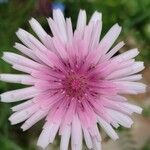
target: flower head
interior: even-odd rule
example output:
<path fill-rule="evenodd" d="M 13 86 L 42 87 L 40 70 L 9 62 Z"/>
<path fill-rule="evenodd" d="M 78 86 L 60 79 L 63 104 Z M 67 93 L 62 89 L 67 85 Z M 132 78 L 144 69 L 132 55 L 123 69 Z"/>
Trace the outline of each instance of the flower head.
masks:
<path fill-rule="evenodd" d="M 126 52 L 113 56 L 117 51 L 124 46 L 124 42 L 120 42 L 112 48 L 114 43 L 121 31 L 121 27 L 117 24 L 114 25 L 100 41 L 99 41 L 102 27 L 101 13 L 95 12 L 92 16 L 88 24 L 86 22 L 86 13 L 84 10 L 80 10 L 75 31 L 73 32 L 71 19 L 69 17 L 65 20 L 61 11 L 58 9 L 53 11 L 53 19 L 48 17 L 48 22 L 53 36 L 48 35 L 38 22 L 32 18 L 29 22 L 32 28 L 37 35 L 39 39 L 22 29 L 19 29 L 16 33 L 23 44 L 17 43 L 15 44 L 15 48 L 25 55 L 23 56 L 10 52 L 4 52 L 3 59 L 7 62 L 11 64 L 14 69 L 24 72 L 23 74 L 1 74 L 0 79 L 3 81 L 15 83 L 19 83 L 30 86 L 25 88 L 6 92 L 1 95 L 1 102 L 9 102 L 24 101 L 20 104 L 12 107 L 13 113 L 10 117 L 11 124 L 15 124 L 24 122 L 21 127 L 24 131 L 28 129 L 41 119 L 46 118 L 42 132 L 38 140 L 37 144 L 43 148 L 47 147 L 49 143 L 53 143 L 54 140 L 57 133 L 61 136 L 60 149 L 63 150 L 67 150 L 70 139 L 72 150 L 82 150 L 82 139 L 84 139 L 87 146 L 90 149 L 101 150 L 101 136 L 98 127 L 98 123 L 114 141 L 119 137 L 112 127 L 117 128 L 121 125 L 128 128 L 132 125 L 133 121 L 128 117 L 134 112 L 141 113 L 142 109 L 139 107 L 128 103 L 126 98 L 121 94 L 134 94 L 143 93 L 145 90 L 145 85 L 136 81 L 142 78 L 141 74 L 136 74 L 144 69 L 143 62 L 135 62 L 134 56 L 135 58 L 139 53 L 137 49 L 132 49 Z"/>

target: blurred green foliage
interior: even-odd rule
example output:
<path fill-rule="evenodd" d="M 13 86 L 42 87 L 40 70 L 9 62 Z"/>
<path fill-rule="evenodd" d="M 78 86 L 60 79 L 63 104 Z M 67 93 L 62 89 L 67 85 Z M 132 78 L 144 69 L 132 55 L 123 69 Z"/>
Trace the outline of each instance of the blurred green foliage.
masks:
<path fill-rule="evenodd" d="M 142 149 L 143 150 L 150 150 L 150 138 L 145 144 Z"/>
<path fill-rule="evenodd" d="M 124 40 L 127 44 L 126 49 L 137 47 L 142 51 L 138 59 L 143 60 L 148 63 L 150 62 L 150 44 L 149 46 L 150 38 L 150 0 L 88 0 L 90 1 L 82 0 L 63 0 L 64 3 L 66 7 L 66 16 L 71 16 L 73 23 L 75 29 L 76 21 L 79 9 L 85 9 L 89 18 L 95 10 L 101 11 L 103 14 L 103 36 L 111 26 L 117 22 L 123 27 L 123 31 L 120 39 Z M 0 57 L 3 51 L 15 51 L 13 47 L 14 43 L 17 39 L 15 33 L 19 27 L 21 27 L 31 32 L 32 31 L 27 22 L 32 16 L 36 17 L 41 22 L 45 29 L 48 29 L 48 25 L 46 23 L 46 19 L 38 12 L 37 7 L 37 0 L 9 0 L 8 3 L 0 4 Z M 38 136 L 39 132 L 35 132 L 34 135 L 22 133 L 18 128 L 19 127 L 11 126 L 8 122 L 8 118 L 11 112 L 10 110 L 11 104 L 0 104 L 0 150 L 33 150 L 38 149 L 30 143 Z M 8 90 L 19 88 L 19 86 L 14 84 L 9 84 L 1 82 L 0 85 L 0 91 L 1 93 Z M 2 60 L 0 60 L 0 72 L 14 72 L 9 65 Z M 150 150 L 149 144 L 146 144 L 143 150 Z M 122 127 L 121 129 L 118 131 L 122 131 Z M 147 112 L 145 109 L 145 113 Z"/>
<path fill-rule="evenodd" d="M 142 113 L 144 117 L 150 117 L 150 106 L 146 106 L 148 107 L 144 107 L 143 113 Z"/>

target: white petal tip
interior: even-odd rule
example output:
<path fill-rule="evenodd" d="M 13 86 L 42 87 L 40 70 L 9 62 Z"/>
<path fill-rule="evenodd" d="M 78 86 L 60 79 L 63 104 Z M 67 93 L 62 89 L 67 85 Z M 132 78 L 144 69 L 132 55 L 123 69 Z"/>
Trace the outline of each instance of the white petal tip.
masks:
<path fill-rule="evenodd" d="M 18 28 L 17 32 L 16 30 L 16 35 L 18 36 L 22 34 L 24 31 L 22 28 Z"/>
<path fill-rule="evenodd" d="M 58 8 L 54 8 L 56 9 L 53 9 L 53 12 L 57 11 L 62 12 L 62 10 Z"/>
<path fill-rule="evenodd" d="M 118 134 L 113 140 L 115 141 L 119 139 L 119 138 Z"/>
<path fill-rule="evenodd" d="M 46 17 L 47 22 L 50 18 L 51 17 Z"/>
<path fill-rule="evenodd" d="M 139 48 L 137 48 L 133 49 L 137 52 L 138 55 L 140 53 L 138 49 Z"/>
<path fill-rule="evenodd" d="M 44 149 L 49 145 L 44 143 L 45 142 L 39 141 L 37 142 L 37 146 L 38 146 L 43 149 Z"/>
<path fill-rule="evenodd" d="M 19 43 L 15 42 L 16 43 L 12 46 L 15 48 L 17 47 L 15 46 Z"/>
<path fill-rule="evenodd" d="M 3 97 L 2 93 L 0 96 L 0 101 L 3 102 L 7 102 Z"/>
<path fill-rule="evenodd" d="M 125 44 L 125 42 L 123 41 L 119 43 L 122 45 L 122 48 Z"/>
<path fill-rule="evenodd" d="M 16 34 L 17 34 L 23 29 L 19 28 L 18 29 L 16 32 Z"/>
<path fill-rule="evenodd" d="M 6 94 L 1 94 L 0 97 L 0 101 L 3 102 L 7 103 L 14 102 L 9 100 L 8 100 L 5 95 Z"/>
<path fill-rule="evenodd" d="M 28 129 L 28 125 L 24 124 L 21 126 L 21 128 L 23 132 L 27 130 Z"/>
<path fill-rule="evenodd" d="M 8 53 L 9 52 L 3 52 L 2 58 L 6 56 Z"/>
<path fill-rule="evenodd" d="M 11 117 L 9 117 L 8 120 L 9 120 L 11 125 L 15 125 L 15 124 Z"/>
<path fill-rule="evenodd" d="M 0 102 L 6 102 L 4 100 L 0 99 Z"/>
<path fill-rule="evenodd" d="M 117 23 L 114 25 L 121 28 L 121 26 Z"/>
<path fill-rule="evenodd" d="M 35 21 L 35 20 L 32 16 L 29 21 L 29 23 L 33 21 Z"/>
<path fill-rule="evenodd" d="M 85 13 L 87 12 L 83 9 L 80 9 L 80 12 Z"/>
<path fill-rule="evenodd" d="M 15 112 L 17 110 L 13 107 L 11 108 L 12 112 Z"/>
<path fill-rule="evenodd" d="M 142 114 L 143 110 L 143 108 L 139 108 L 138 112 L 136 113 L 141 114 Z"/>
<path fill-rule="evenodd" d="M 91 21 L 94 22 L 99 20 L 100 22 L 102 19 L 102 13 L 101 13 L 97 11 L 95 11 L 91 18 Z"/>

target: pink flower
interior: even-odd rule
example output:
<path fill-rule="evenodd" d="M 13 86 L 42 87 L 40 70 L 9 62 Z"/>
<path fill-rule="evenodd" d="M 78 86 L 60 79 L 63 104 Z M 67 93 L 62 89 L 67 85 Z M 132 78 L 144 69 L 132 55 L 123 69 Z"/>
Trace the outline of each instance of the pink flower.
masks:
<path fill-rule="evenodd" d="M 11 115 L 9 119 L 13 125 L 18 123 L 25 122 L 21 127 L 24 131 L 28 129 L 37 122 L 46 117 L 44 127 L 36 145 L 46 148 L 48 144 L 53 142 L 57 133 L 61 136 L 60 149 L 63 150 L 67 150 L 70 139 L 72 150 L 82 150 L 82 139 L 84 138 L 86 144 L 89 149 L 100 150 L 101 148 L 101 136 L 98 127 L 98 123 L 114 141 L 119 137 L 112 127 L 117 128 L 121 125 L 125 127 L 130 128 L 133 122 L 129 116 L 134 112 L 140 114 L 143 110 L 139 107 L 128 103 L 126 98 L 121 94 L 134 94 L 143 93 L 145 90 L 145 85 L 136 81 L 142 78 L 141 74 L 136 74 L 144 69 L 143 62 L 135 62 L 134 56 L 135 58 L 139 53 L 137 49 L 132 49 L 124 53 L 114 56 L 117 51 L 124 46 L 124 42 L 120 42 L 112 48 L 112 46 L 119 35 L 121 31 L 121 27 L 116 23 L 99 42 L 102 26 L 101 13 L 95 12 L 92 16 L 88 24 L 86 24 L 86 13 L 84 10 L 80 10 L 75 31 L 73 32 L 71 20 L 69 17 L 65 20 L 61 10 L 53 10 L 53 19 L 48 18 L 48 22 L 52 32 L 53 36 L 48 35 L 37 21 L 32 18 L 29 22 L 32 28 L 37 35 L 39 39 L 36 39 L 34 36 L 22 29 L 19 29 L 16 33 L 23 44 L 17 43 L 13 46 L 25 55 L 23 56 L 10 52 L 4 52 L 3 59 L 7 62 L 11 64 L 14 69 L 24 72 L 24 74 L 1 74 L 0 76 L 2 81 L 25 84 L 30 86 L 25 88 L 6 92 L 1 95 L 1 102 L 7 102 L 26 101 L 16 106 L 12 107 L 14 114 Z"/>

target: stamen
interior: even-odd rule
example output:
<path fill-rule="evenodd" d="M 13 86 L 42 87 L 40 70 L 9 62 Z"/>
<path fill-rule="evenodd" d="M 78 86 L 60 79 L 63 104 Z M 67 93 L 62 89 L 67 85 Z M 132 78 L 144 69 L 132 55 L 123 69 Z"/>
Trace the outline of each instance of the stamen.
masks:
<path fill-rule="evenodd" d="M 82 98 L 86 91 L 87 87 L 87 80 L 83 75 L 77 74 L 74 72 L 70 72 L 70 73 L 62 82 L 64 89 L 67 95 L 71 96 L 69 97 L 74 97 L 80 99 L 78 98 Z"/>

